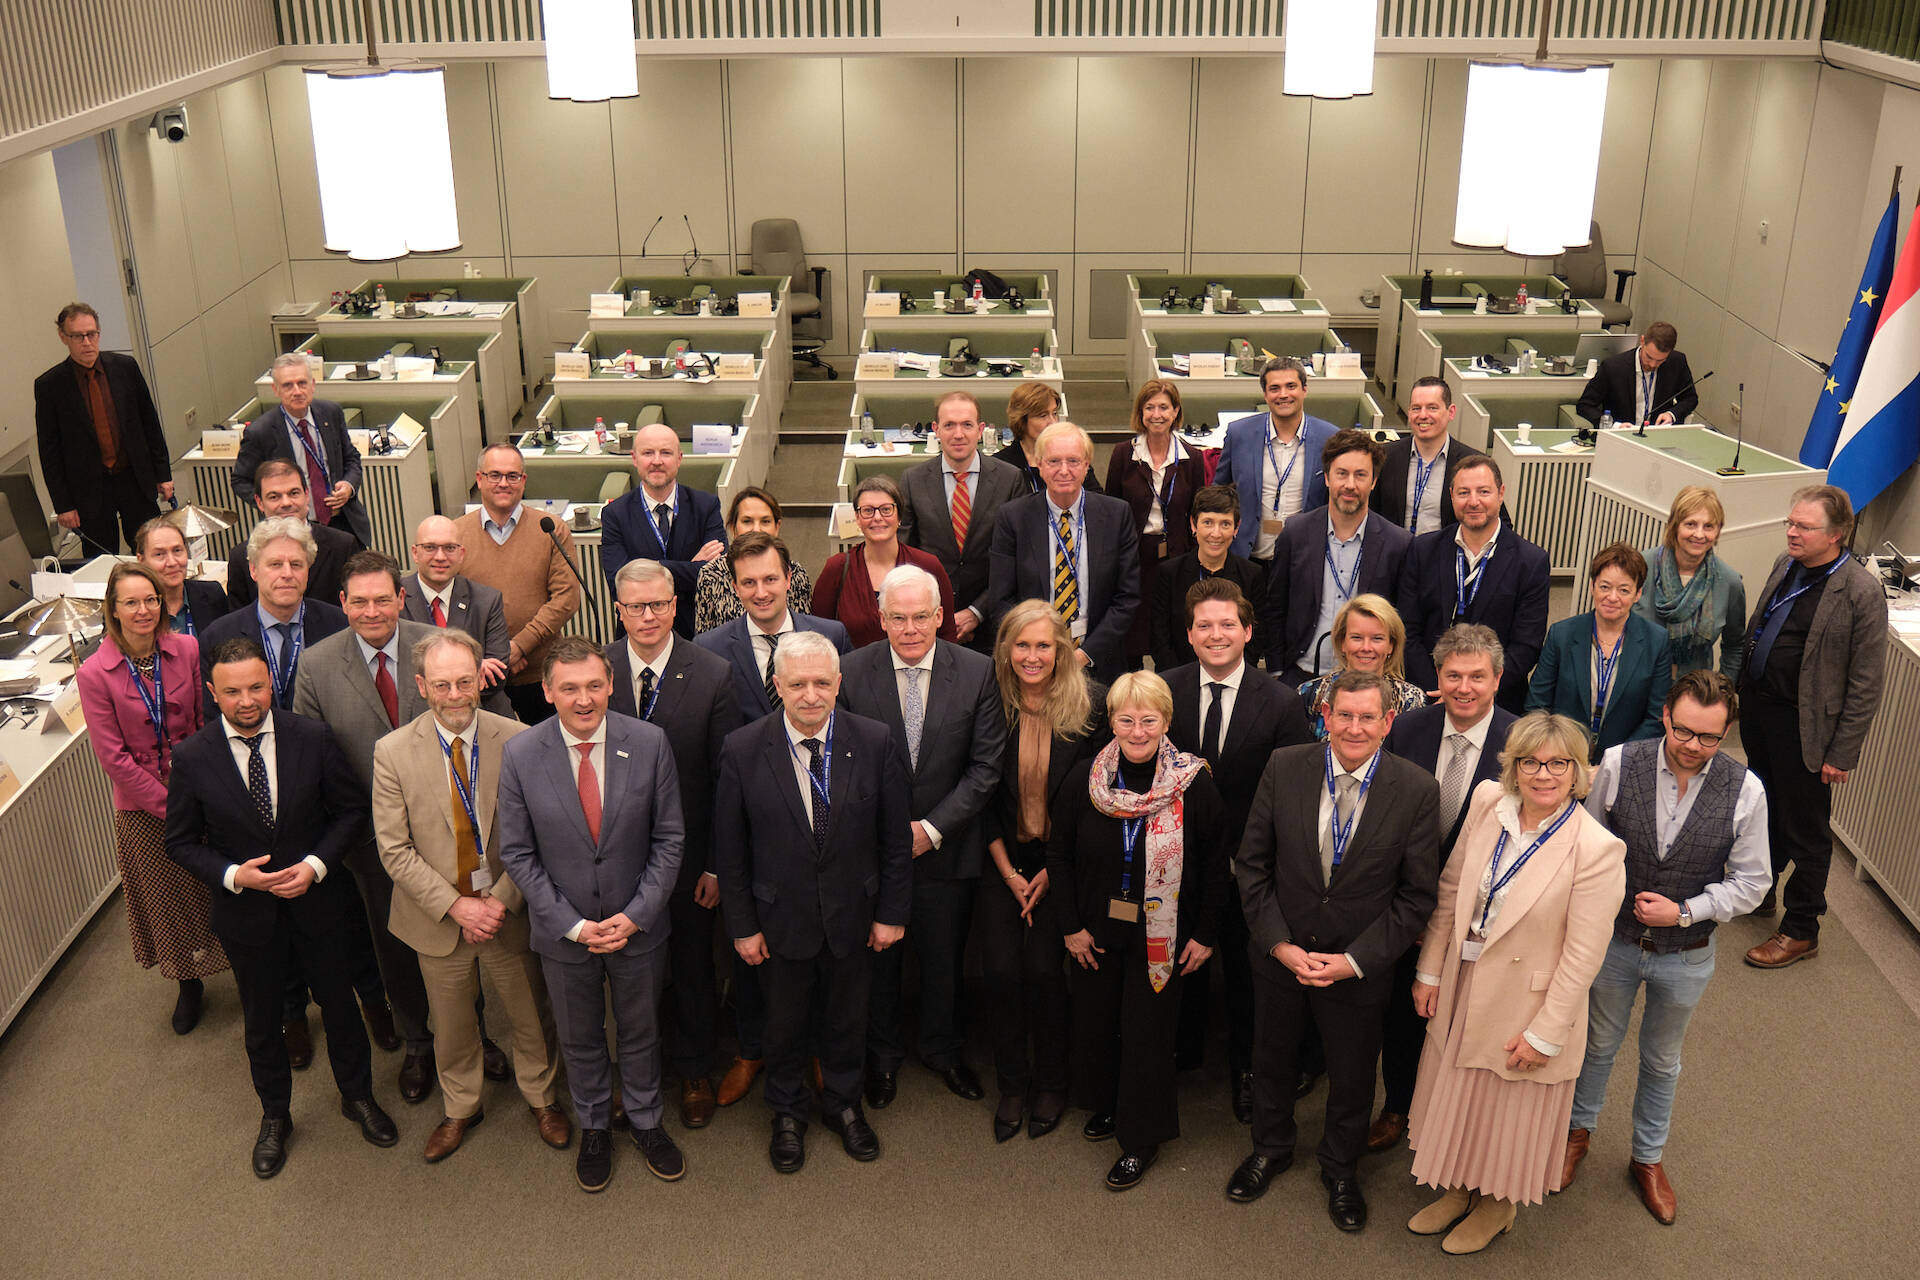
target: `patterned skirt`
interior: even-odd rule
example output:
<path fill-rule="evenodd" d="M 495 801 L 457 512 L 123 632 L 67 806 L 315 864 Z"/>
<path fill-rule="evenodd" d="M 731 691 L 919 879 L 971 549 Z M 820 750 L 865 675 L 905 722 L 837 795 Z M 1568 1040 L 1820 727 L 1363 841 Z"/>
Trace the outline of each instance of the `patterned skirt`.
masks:
<path fill-rule="evenodd" d="M 1552 1084 L 1508 1080 L 1491 1070 L 1459 1066 L 1461 1023 L 1468 1008 L 1475 964 L 1462 963 L 1453 1017 L 1444 1041 L 1430 1030 L 1422 1053 L 1410 1115 L 1409 1136 L 1415 1155 L 1411 1171 L 1418 1182 L 1442 1189 L 1463 1187 L 1518 1204 L 1541 1203 L 1549 1192 L 1559 1190 L 1576 1080 Z M 1582 1046 L 1569 1046 L 1565 1051 L 1584 1051 Z"/>
<path fill-rule="evenodd" d="M 205 977 L 228 970 L 229 962 L 210 925 L 210 894 L 208 888 L 165 855 L 163 818 L 141 811 L 115 810 L 116 849 L 134 958 L 144 968 L 159 966 L 165 978 L 178 981 Z"/>

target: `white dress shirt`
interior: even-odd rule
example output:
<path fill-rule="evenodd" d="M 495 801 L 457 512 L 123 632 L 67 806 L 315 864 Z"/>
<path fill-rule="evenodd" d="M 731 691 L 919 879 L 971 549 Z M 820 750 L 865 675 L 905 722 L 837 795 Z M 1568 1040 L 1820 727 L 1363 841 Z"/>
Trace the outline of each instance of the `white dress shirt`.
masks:
<path fill-rule="evenodd" d="M 605 748 L 606 738 L 606 725 L 604 716 L 588 738 L 578 738 L 562 725 L 561 731 L 567 754 L 568 771 L 577 784 L 581 754 L 576 748 L 585 743 L 593 743 L 593 748 L 588 755 L 594 770 L 604 812 L 606 788 Z M 583 917 L 564 934 L 570 940 L 578 942 L 580 931 L 587 922 Z"/>
<path fill-rule="evenodd" d="M 318 460 L 330 484 L 336 482 L 331 473 L 331 464 L 326 458 L 324 442 L 320 438 L 319 430 L 310 405 L 306 416 L 298 419 L 288 410 L 282 408 L 291 459 L 299 469 L 304 484 L 309 479 L 308 456 L 296 423 L 305 422 L 319 452 Z M 313 486 L 308 482 L 309 521 L 317 520 L 327 494 L 312 492 Z"/>
<path fill-rule="evenodd" d="M 1247 669 L 1244 657 L 1231 673 L 1216 679 L 1207 673 L 1204 665 L 1200 667 L 1199 680 L 1198 717 L 1196 723 L 1204 734 L 1207 714 L 1213 695 L 1209 685 L 1216 682 L 1223 686 L 1220 696 L 1221 708 L 1221 739 L 1223 744 L 1231 723 L 1237 696 Z"/>
<path fill-rule="evenodd" d="M 1351 778 L 1355 785 L 1353 789 L 1355 801 L 1351 814 L 1349 837 L 1358 833 L 1368 795 L 1361 787 L 1373 765 L 1378 759 L 1382 749 L 1379 749 L 1355 770 L 1348 770 L 1330 746 L 1326 749 L 1331 757 L 1336 788 L 1341 777 Z M 1318 823 L 1317 832 L 1330 829 L 1335 812 L 1334 794 L 1322 785 L 1319 790 Z M 1344 954 L 1356 977 L 1366 976 L 1350 953 Z"/>
<path fill-rule="evenodd" d="M 1749 770 L 1736 799 L 1732 827 L 1732 841 L 1722 880 L 1706 885 L 1701 893 L 1683 902 L 1694 922 L 1710 918 L 1724 924 L 1756 908 L 1773 883 L 1767 832 L 1767 798 L 1759 778 Z M 1681 794 L 1677 775 L 1671 769 L 1663 743 L 1656 768 L 1656 858 L 1664 862 L 1717 758 L 1710 759 Z M 1595 771 L 1586 803 L 1589 812 L 1604 823 L 1618 796 L 1623 746 L 1609 747 Z"/>
<path fill-rule="evenodd" d="M 935 731 L 935 726 L 924 718 L 924 711 L 930 695 L 933 673 L 935 646 L 931 646 L 918 662 L 907 664 L 895 650 L 889 650 L 895 676 L 896 692 L 904 724 L 907 701 L 907 679 L 904 672 L 911 669 L 920 671 L 919 689 L 923 710 L 923 719 L 921 747 L 924 752 L 927 745 L 927 734 Z M 935 849 L 941 847 L 943 837 L 937 828 L 925 818 L 917 819 Z"/>
<path fill-rule="evenodd" d="M 641 695 L 642 678 L 645 671 L 652 670 L 654 677 L 654 690 L 658 690 L 664 678 L 665 671 L 673 649 L 674 635 L 670 627 L 666 635 L 666 644 L 651 662 L 643 661 L 629 636 L 629 655 L 636 716 L 645 717 L 646 705 Z"/>
<path fill-rule="evenodd" d="M 1075 641 L 1083 640 L 1087 634 L 1089 606 L 1088 581 L 1089 551 L 1083 515 L 1085 492 L 1084 487 L 1069 508 L 1062 509 L 1055 504 L 1051 491 L 1047 491 L 1046 502 L 1050 529 L 1046 534 L 1048 550 L 1048 572 L 1047 599 L 1050 604 L 1053 599 L 1053 583 L 1058 573 L 1062 557 L 1059 535 L 1060 520 L 1063 515 L 1072 516 L 1074 562 L 1077 567 L 1078 608 L 1076 617 L 1069 625 L 1070 634 Z"/>
<path fill-rule="evenodd" d="M 487 867 L 485 852 L 488 836 L 482 827 L 481 808 L 478 801 L 479 791 L 478 770 L 473 767 L 474 759 L 472 748 L 479 731 L 478 714 L 476 709 L 474 721 L 465 730 L 456 732 L 434 717 L 434 726 L 445 749 L 442 759 L 446 772 L 450 798 L 454 788 L 453 756 L 455 739 L 460 741 L 459 751 L 465 753 L 462 758 L 469 768 L 469 793 L 474 802 L 473 822 L 477 846 L 480 852 L 479 865 L 474 874 L 473 887 L 477 893 L 487 887 L 479 881 L 484 876 L 490 884 L 491 877 Z"/>
<path fill-rule="evenodd" d="M 1491 704 L 1478 720 L 1461 729 L 1455 727 L 1450 712 L 1446 721 L 1446 731 L 1442 734 L 1441 749 L 1436 759 L 1435 776 L 1439 777 L 1445 770 L 1453 748 L 1454 739 L 1464 737 L 1470 746 L 1469 759 L 1469 771 L 1479 758 L 1484 749 L 1495 707 Z M 1472 789 L 1469 785 L 1467 796 L 1462 801 L 1463 809 L 1470 798 Z"/>
<path fill-rule="evenodd" d="M 980 534 L 977 506 L 980 494 L 981 456 L 976 448 L 965 467 L 956 470 L 952 461 L 942 454 L 941 461 L 944 494 L 947 505 L 945 516 L 950 526 L 952 505 L 957 475 L 966 475 L 971 509 L 975 513 L 969 518 L 968 543 Z M 984 621 L 985 613 L 978 606 L 965 606 L 966 611 L 973 613 L 977 620 Z"/>
<path fill-rule="evenodd" d="M 261 756 L 265 767 L 272 811 L 277 822 L 278 814 L 277 754 L 272 718 L 270 712 L 257 735 L 261 740 Z M 247 743 L 248 735 L 243 735 L 230 721 L 222 720 L 223 725 L 243 787 L 247 789 L 251 750 Z M 313 870 L 316 884 L 325 878 L 328 870 L 325 863 L 315 855 L 309 854 L 302 860 Z M 242 891 L 235 881 L 240 864 L 230 864 L 222 878 L 223 887 L 236 895 Z"/>
<path fill-rule="evenodd" d="M 1170 438 L 1169 448 L 1165 460 L 1158 464 L 1154 464 L 1144 435 L 1136 435 L 1132 446 L 1134 459 L 1146 464 L 1151 474 L 1152 488 L 1148 515 L 1142 531 L 1142 535 L 1160 535 L 1166 532 L 1166 518 L 1162 502 L 1166 473 L 1187 456 L 1177 435 Z"/>
<path fill-rule="evenodd" d="M 783 614 L 780 624 L 770 632 L 762 630 L 758 624 L 749 617 L 748 622 L 749 635 L 752 639 L 756 663 L 763 682 L 771 672 L 776 649 L 775 642 L 768 639 L 769 634 L 782 636 L 793 633 L 796 629 L 793 622 L 791 608 Z"/>
<path fill-rule="evenodd" d="M 823 753 L 832 731 L 833 719 L 831 714 L 815 735 L 807 735 L 801 732 L 791 719 L 783 714 L 782 719 L 790 745 L 789 756 L 808 819 L 811 824 L 815 800 L 810 770 L 811 754 L 803 744 L 811 736 L 821 742 Z M 830 763 L 827 767 L 830 776 Z"/>
<path fill-rule="evenodd" d="M 454 580 L 450 578 L 446 586 L 437 591 L 429 588 L 425 582 L 416 578 L 424 605 L 429 616 L 432 614 L 432 606 L 435 601 L 440 602 L 442 614 L 447 618 L 449 626 L 453 625 L 454 604 L 451 598 L 451 591 Z"/>
<path fill-rule="evenodd" d="M 1279 440 L 1270 412 L 1266 420 L 1266 433 L 1262 444 L 1260 520 L 1285 519 L 1299 512 L 1304 506 L 1304 486 L 1311 463 L 1304 456 L 1303 430 L 1297 431 L 1291 440 Z M 1263 560 L 1271 558 L 1277 534 L 1267 533 L 1262 524 L 1258 529 L 1253 550 L 1256 557 Z M 1279 476 L 1288 469 L 1290 460 L 1293 465 L 1284 487 L 1279 486 Z"/>

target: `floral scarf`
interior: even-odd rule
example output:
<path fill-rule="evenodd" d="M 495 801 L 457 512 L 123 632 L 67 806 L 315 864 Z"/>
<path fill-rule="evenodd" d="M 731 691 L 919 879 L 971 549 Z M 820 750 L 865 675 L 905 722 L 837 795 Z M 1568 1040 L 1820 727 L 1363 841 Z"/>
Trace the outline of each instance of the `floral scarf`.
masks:
<path fill-rule="evenodd" d="M 1145 910 L 1149 978 L 1156 993 L 1163 989 L 1171 977 L 1175 961 L 1174 948 L 1177 935 L 1178 901 L 1184 862 L 1184 791 L 1207 765 L 1202 756 L 1178 751 L 1163 737 L 1157 760 L 1152 787 L 1145 793 L 1116 788 L 1121 746 L 1117 740 L 1110 741 L 1096 757 L 1090 771 L 1089 794 L 1094 807 L 1107 816 L 1123 819 L 1145 818 Z"/>

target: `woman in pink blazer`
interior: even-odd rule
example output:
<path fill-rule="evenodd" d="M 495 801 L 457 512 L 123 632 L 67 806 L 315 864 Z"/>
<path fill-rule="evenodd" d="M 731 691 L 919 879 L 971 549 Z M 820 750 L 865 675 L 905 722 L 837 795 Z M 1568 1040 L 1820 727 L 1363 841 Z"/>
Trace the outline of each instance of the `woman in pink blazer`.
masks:
<path fill-rule="evenodd" d="M 145 968 L 157 966 L 180 986 L 171 1024 L 178 1035 L 191 1031 L 201 1015 L 204 978 L 230 967 L 210 927 L 208 889 L 166 856 L 164 834 L 171 747 L 202 727 L 198 640 L 166 630 L 163 584 L 146 565 L 123 562 L 110 573 L 104 610 L 106 633 L 98 650 L 78 669 L 77 684 L 93 748 L 111 784 L 115 814 L 116 852 L 135 959 Z"/>
<path fill-rule="evenodd" d="M 1416 1234 L 1448 1233 L 1442 1247 L 1449 1254 L 1475 1253 L 1512 1228 L 1519 1203 L 1538 1203 L 1559 1188 L 1573 1095 L 1586 1044 L 1589 989 L 1600 968 L 1625 891 L 1624 845 L 1578 803 L 1590 780 L 1586 731 L 1573 719 L 1540 711 L 1517 720 L 1507 738 L 1500 780 L 1483 782 L 1471 795 L 1467 817 L 1439 884 L 1438 901 L 1422 944 L 1413 992 L 1416 1009 L 1430 1020 L 1409 1118 L 1415 1180 L 1444 1190 L 1443 1196 L 1408 1222 Z"/>

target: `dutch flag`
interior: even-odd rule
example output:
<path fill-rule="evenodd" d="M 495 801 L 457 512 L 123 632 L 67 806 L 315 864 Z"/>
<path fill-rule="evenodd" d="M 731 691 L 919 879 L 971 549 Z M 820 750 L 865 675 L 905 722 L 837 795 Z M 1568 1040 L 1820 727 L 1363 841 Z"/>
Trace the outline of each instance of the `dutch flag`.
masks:
<path fill-rule="evenodd" d="M 1845 410 L 1845 416 L 1829 469 L 1829 481 L 1847 491 L 1857 511 L 1868 503 L 1920 458 L 1920 211 L 1917 207 L 1857 382 Z"/>

